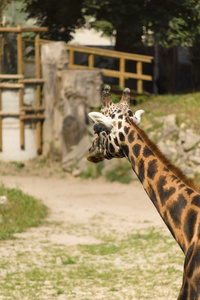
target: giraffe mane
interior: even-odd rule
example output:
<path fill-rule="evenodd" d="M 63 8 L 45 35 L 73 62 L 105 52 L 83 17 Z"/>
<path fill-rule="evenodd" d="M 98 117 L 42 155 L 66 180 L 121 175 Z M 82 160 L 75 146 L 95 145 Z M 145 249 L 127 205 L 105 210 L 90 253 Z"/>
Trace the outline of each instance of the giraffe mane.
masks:
<path fill-rule="evenodd" d="M 199 193 L 200 193 L 200 186 L 196 185 L 196 184 L 193 179 L 189 178 L 185 175 L 181 169 L 176 166 L 163 154 L 155 143 L 149 139 L 148 135 L 139 127 L 134 123 L 132 121 L 128 116 L 127 119 L 127 120 L 129 124 L 131 124 L 140 136 L 145 142 L 150 149 L 159 159 L 165 166 L 168 169 L 179 179 L 185 184 L 192 189 Z"/>

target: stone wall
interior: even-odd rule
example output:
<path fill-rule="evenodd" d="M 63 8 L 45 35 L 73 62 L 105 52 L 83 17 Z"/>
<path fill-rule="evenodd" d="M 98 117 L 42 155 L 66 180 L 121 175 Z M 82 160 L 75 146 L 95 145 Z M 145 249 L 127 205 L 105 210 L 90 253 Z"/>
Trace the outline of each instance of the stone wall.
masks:
<path fill-rule="evenodd" d="M 66 157 L 79 144 L 84 137 L 85 132 L 89 122 L 87 115 L 93 106 L 94 107 L 100 106 L 102 79 L 102 74 L 100 70 L 68 70 L 68 55 L 66 50 L 66 46 L 64 42 L 53 42 L 42 46 L 41 54 L 43 79 L 45 79 L 44 90 L 45 120 L 43 130 L 43 142 L 44 140 L 43 152 L 46 156 L 50 151 L 58 158 L 66 161 Z"/>

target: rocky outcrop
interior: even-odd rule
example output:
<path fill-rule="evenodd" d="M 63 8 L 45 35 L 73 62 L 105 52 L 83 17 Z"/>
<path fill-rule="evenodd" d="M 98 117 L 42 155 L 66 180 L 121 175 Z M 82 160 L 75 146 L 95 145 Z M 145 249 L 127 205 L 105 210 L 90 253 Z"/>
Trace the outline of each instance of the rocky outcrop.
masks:
<path fill-rule="evenodd" d="M 147 125 L 146 128 L 142 127 L 142 122 L 141 126 L 145 131 L 148 129 L 150 138 L 155 141 L 158 146 L 164 155 L 173 162 L 176 166 L 180 167 L 185 174 L 189 177 L 193 178 L 195 173 L 200 173 L 200 136 L 191 129 L 186 129 L 186 124 L 182 123 L 179 127 L 177 124 L 176 116 L 173 114 L 165 117 L 155 118 L 152 117 L 152 125 Z M 109 161 L 104 160 L 104 167 L 102 171 L 102 175 L 105 176 L 107 171 L 115 170 L 117 166 L 124 163 L 125 159 L 118 160 L 114 159 Z M 79 174 L 89 166 L 88 162 L 87 162 L 85 156 L 79 160 L 74 170 L 75 175 Z M 155 122 L 160 125 L 157 130 L 153 125 Z M 135 174 L 130 169 L 130 173 L 131 173 L 134 180 Z M 90 128 L 90 134 L 93 135 L 92 128 Z M 88 148 L 90 145 L 88 143 Z"/>
<path fill-rule="evenodd" d="M 66 156 L 73 151 L 73 147 L 77 146 L 82 139 L 84 140 L 84 135 L 88 125 L 89 121 L 87 116 L 89 111 L 94 107 L 100 106 L 102 79 L 102 74 L 100 70 L 68 70 L 68 54 L 66 48 L 66 44 L 63 42 L 54 42 L 52 43 L 48 43 L 42 46 L 41 54 L 42 66 L 42 72 L 45 82 L 43 91 L 44 93 L 45 119 L 43 129 L 43 154 L 46 155 L 50 152 L 55 156 L 53 157 L 60 160 L 62 159 L 65 165 L 66 160 L 65 156 Z"/>
<path fill-rule="evenodd" d="M 193 178 L 195 173 L 200 173 L 200 136 L 191 129 L 186 129 L 186 124 L 182 123 L 179 128 L 176 123 L 176 116 L 173 114 L 165 117 L 155 118 L 155 121 L 158 123 L 163 124 L 163 126 L 157 130 L 153 130 L 153 125 L 150 134 L 151 138 L 156 141 L 160 149 L 167 158 L 171 160 L 174 164 L 180 167 L 186 175 Z"/>

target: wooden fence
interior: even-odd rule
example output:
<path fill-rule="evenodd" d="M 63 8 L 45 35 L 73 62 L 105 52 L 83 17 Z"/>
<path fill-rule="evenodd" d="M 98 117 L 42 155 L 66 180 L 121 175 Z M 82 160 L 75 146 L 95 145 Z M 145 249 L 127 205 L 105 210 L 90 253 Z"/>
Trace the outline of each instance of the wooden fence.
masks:
<path fill-rule="evenodd" d="M 21 149 L 24 149 L 24 122 L 29 120 L 30 121 L 36 122 L 37 142 L 37 151 L 39 155 L 42 151 L 42 122 L 44 119 L 44 108 L 40 97 L 41 87 L 44 81 L 40 76 L 40 45 L 51 41 L 40 39 L 40 32 L 44 32 L 48 30 L 46 27 L 23 28 L 19 24 L 16 28 L 12 27 L 0 27 L 0 51 L 2 47 L 2 33 L 17 33 L 17 74 L 1 74 L 1 52 L 0 55 L 0 151 L 2 151 L 2 118 L 11 116 L 19 118 L 20 126 L 20 145 Z M 101 68 L 103 75 L 112 78 L 118 78 L 120 87 L 125 87 L 125 80 L 130 78 L 137 80 L 137 93 L 143 93 L 143 81 L 152 81 L 152 76 L 143 74 L 143 63 L 152 63 L 153 57 L 149 56 L 121 52 L 91 47 L 78 46 L 67 44 L 66 47 L 69 54 L 69 62 L 68 69 L 100 69 L 95 66 L 95 57 L 98 56 L 111 58 L 119 60 L 119 70 L 112 70 L 104 68 Z M 35 78 L 24 78 L 24 58 L 23 54 L 24 48 L 24 42 L 28 40 L 22 38 L 22 32 L 34 32 L 35 34 L 34 44 L 35 50 Z M 2 89 L 19 89 L 19 112 L 6 112 L 2 111 Z M 25 107 L 23 103 L 23 90 L 26 84 L 29 85 L 36 85 L 36 107 Z M 82 53 L 88 55 L 88 66 L 75 64 L 74 57 L 76 53 Z M 126 62 L 129 60 L 136 62 L 136 73 L 126 72 Z"/>
<path fill-rule="evenodd" d="M 119 86 L 123 88 L 125 87 L 125 79 L 133 79 L 137 80 L 137 93 L 143 93 L 143 81 L 153 81 L 152 75 L 143 74 L 143 63 L 152 63 L 154 57 L 152 56 L 142 55 L 123 52 L 98 48 L 93 47 L 79 46 L 68 44 L 65 45 L 69 53 L 69 62 L 68 69 L 100 69 L 94 66 L 95 56 L 107 57 L 117 59 L 119 59 L 119 70 L 113 70 L 101 68 L 103 75 L 108 77 L 115 78 L 119 78 Z M 83 65 L 79 65 L 74 62 L 75 53 L 82 53 L 88 55 L 88 61 L 87 66 Z M 136 73 L 126 72 L 126 62 L 129 60 L 136 62 Z M 40 42 L 42 44 L 47 43 L 51 41 L 41 39 Z"/>
<path fill-rule="evenodd" d="M 143 81 L 152 81 L 152 76 L 143 74 L 143 63 L 152 63 L 153 57 L 151 56 L 141 55 L 104 49 L 100 48 L 87 47 L 83 46 L 78 46 L 67 44 L 67 49 L 69 52 L 69 69 L 95 69 L 94 60 L 94 56 L 99 56 L 112 58 L 119 59 L 119 70 L 102 69 L 103 75 L 109 77 L 119 78 L 119 86 L 123 88 L 125 87 L 125 79 L 129 79 L 129 78 L 137 80 L 137 92 L 142 94 L 143 90 Z M 74 56 L 75 52 L 88 54 L 88 66 L 78 65 L 74 63 Z M 136 61 L 136 73 L 126 72 L 125 68 L 127 60 Z"/>
<path fill-rule="evenodd" d="M 17 35 L 17 74 L 1 74 L 1 55 L 0 58 L 0 151 L 2 151 L 2 118 L 11 116 L 19 118 L 20 126 L 20 145 L 21 149 L 24 149 L 24 121 L 32 121 L 36 122 L 37 142 L 37 152 L 39 155 L 42 151 L 42 121 L 44 118 L 43 112 L 45 108 L 41 106 L 41 100 L 40 95 L 41 85 L 44 81 L 40 76 L 40 32 L 44 32 L 49 29 L 42 27 L 26 28 L 22 28 L 20 24 L 16 28 L 12 27 L 0 27 L 0 50 L 1 48 L 1 33 L 16 33 Z M 35 32 L 35 78 L 24 78 L 24 71 L 23 48 L 22 32 Z M 2 89 L 19 89 L 19 112 L 2 112 Z M 23 103 L 23 90 L 26 84 L 31 85 L 36 85 L 36 107 L 25 107 Z M 5 82 L 6 81 L 10 81 L 11 79 L 15 83 Z"/>

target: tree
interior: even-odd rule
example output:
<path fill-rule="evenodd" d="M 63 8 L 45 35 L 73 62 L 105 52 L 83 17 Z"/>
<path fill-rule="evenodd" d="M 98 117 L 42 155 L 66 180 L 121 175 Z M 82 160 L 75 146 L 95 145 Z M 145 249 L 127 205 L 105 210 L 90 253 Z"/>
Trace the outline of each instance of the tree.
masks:
<path fill-rule="evenodd" d="M 84 19 L 82 11 L 83 7 L 83 0 L 39 0 L 28 0 L 24 1 L 25 11 L 28 15 L 26 16 L 29 18 L 35 18 L 39 26 L 45 26 L 49 28 L 49 32 L 45 34 L 45 37 L 54 40 L 62 40 L 67 42 L 72 38 L 71 34 L 77 27 L 81 27 L 84 23 Z"/>
<path fill-rule="evenodd" d="M 49 30 L 47 37 L 56 40 L 61 40 L 68 41 L 72 38 L 71 34 L 75 29 L 84 25 L 85 21 L 84 16 L 92 16 L 95 20 L 92 27 L 103 30 L 104 34 L 111 35 L 116 34 L 116 50 L 131 51 L 142 45 L 142 36 L 148 38 L 149 32 L 153 41 L 168 47 L 181 44 L 187 46 L 192 45 L 195 41 L 199 40 L 200 34 L 200 0 L 167 0 L 163 1 L 157 0 L 65 0 L 29 0 L 24 2 L 25 10 L 28 14 L 28 18 L 35 18 L 40 26 L 47 26 Z"/>
<path fill-rule="evenodd" d="M 94 27 L 102 29 L 105 33 L 111 33 L 111 29 L 116 31 L 116 49 L 121 50 L 133 50 L 134 48 L 142 45 L 142 36 L 148 38 L 148 35 L 151 35 L 151 39 L 155 42 L 163 45 L 169 47 L 176 45 L 186 45 L 188 46 L 194 43 L 194 41 L 199 39 L 200 29 L 200 0 L 164 0 L 166 1 L 155 0 L 86 0 L 85 5 L 86 9 L 85 13 L 94 16 L 96 20 L 94 24 Z M 105 20 L 108 22 L 109 26 L 101 26 L 101 23 Z"/>
<path fill-rule="evenodd" d="M 0 0 L 0 22 L 1 24 L 2 14 L 2 13 L 7 4 L 11 2 L 11 0 Z"/>

